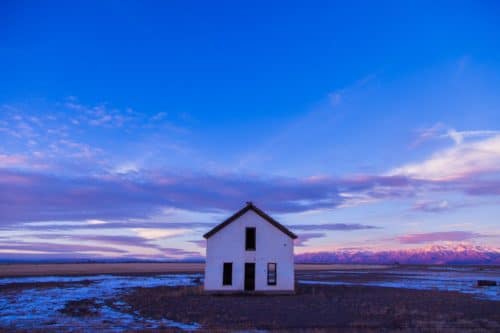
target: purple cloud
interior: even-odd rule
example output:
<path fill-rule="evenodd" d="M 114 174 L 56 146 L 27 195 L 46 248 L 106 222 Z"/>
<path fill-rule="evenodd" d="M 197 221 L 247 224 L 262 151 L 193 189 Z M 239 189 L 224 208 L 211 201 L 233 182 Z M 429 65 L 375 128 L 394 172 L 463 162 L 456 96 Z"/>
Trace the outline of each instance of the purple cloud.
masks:
<path fill-rule="evenodd" d="M 407 244 L 412 244 L 425 243 L 439 241 L 462 241 L 485 236 L 474 232 L 464 231 L 450 231 L 446 232 L 433 232 L 429 233 L 409 234 L 397 237 L 400 243 Z"/>
<path fill-rule="evenodd" d="M 201 255 L 197 252 L 187 251 L 181 249 L 165 247 L 151 242 L 154 240 L 143 238 L 138 236 L 116 235 L 77 235 L 55 234 L 38 235 L 39 238 L 62 240 L 69 240 L 77 242 L 82 242 L 95 241 L 104 244 L 108 244 L 120 246 L 129 246 L 149 248 L 153 248 L 158 250 L 167 256 L 179 256 L 196 257 Z M 38 244 L 30 243 L 38 250 Z M 102 247 L 102 251 L 108 248 L 107 245 Z M 79 250 L 78 252 L 83 252 Z M 2 248 L 1 244 L 0 248 Z"/>
<path fill-rule="evenodd" d="M 480 196 L 485 195 L 487 196 L 500 195 L 500 180 L 494 180 L 478 180 L 470 183 L 465 186 L 465 191 L 467 194 Z"/>
<path fill-rule="evenodd" d="M 357 191 L 366 190 L 381 185 L 394 187 L 391 193 L 379 194 L 376 190 L 372 190 L 374 196 L 398 195 L 397 191 L 408 186 L 409 180 L 399 177 L 368 177 L 346 180 L 324 179 L 320 181 L 288 178 L 277 178 L 265 179 L 252 177 L 196 175 L 180 176 L 160 174 L 144 174 L 133 178 L 115 175 L 108 175 L 104 177 L 76 177 L 72 178 L 47 175 L 0 170 L 0 219 L 4 224 L 32 221 L 102 219 L 147 218 L 163 207 L 172 207 L 199 211 L 219 209 L 232 211 L 251 198 L 265 209 L 276 213 L 299 212 L 314 209 L 336 207 L 347 199 L 339 195 L 339 191 Z"/>
<path fill-rule="evenodd" d="M 137 218 L 147 219 L 166 207 L 170 207 L 195 211 L 236 210 L 245 201 L 252 200 L 265 210 L 274 213 L 301 212 L 314 209 L 333 208 L 349 202 L 352 198 L 343 193 L 361 194 L 365 197 L 375 199 L 414 197 L 418 190 L 442 191 L 457 187 L 476 195 L 496 193 L 494 185 L 488 186 L 485 180 L 480 189 L 465 188 L 464 180 L 446 182 L 416 180 L 400 176 L 359 176 L 341 179 L 327 177 L 299 179 L 295 178 L 261 178 L 252 176 L 234 175 L 178 175 L 150 172 L 145 172 L 128 175 L 107 174 L 100 177 L 68 177 L 15 171 L 0 169 L 0 224 L 9 225 L 33 221 L 76 221 L 90 219 L 101 219 L 115 221 Z M 363 225 L 351 226 L 338 224 L 326 230 L 351 230 L 369 228 Z M 425 211 L 440 209 L 427 203 L 416 208 Z"/>
<path fill-rule="evenodd" d="M 300 247 L 307 246 L 307 242 L 312 239 L 317 238 L 322 238 L 326 236 L 326 234 L 325 233 L 321 233 L 315 232 L 317 233 L 305 233 L 299 234 L 297 239 L 293 242 L 296 247 Z"/>
<path fill-rule="evenodd" d="M 43 239 L 69 240 L 74 241 L 80 242 L 91 241 L 95 241 L 106 244 L 121 245 L 133 246 L 148 247 L 159 247 L 155 244 L 151 244 L 148 239 L 143 238 L 138 236 L 116 235 L 85 235 L 77 234 L 79 235 L 71 234 L 43 234 L 36 237 Z"/>
<path fill-rule="evenodd" d="M 358 230 L 373 229 L 378 229 L 379 227 L 367 225 L 359 224 L 352 224 L 336 223 L 331 224 L 310 224 L 290 225 L 289 227 L 295 230 L 304 230 L 308 231 L 313 230 L 325 230 L 346 231 Z"/>
<path fill-rule="evenodd" d="M 37 242 L 28 242 L 8 241 L 6 242 L 0 242 L 0 249 L 5 250 L 35 251 L 44 252 L 55 254 L 61 254 L 77 252 L 108 252 L 120 254 L 127 253 L 127 251 L 107 246 L 99 246 L 76 244 L 69 244 Z"/>
<path fill-rule="evenodd" d="M 451 209 L 451 207 L 447 200 L 443 200 L 439 201 L 422 201 L 416 202 L 412 208 L 412 210 L 416 211 L 429 212 L 442 212 L 447 211 Z"/>
<path fill-rule="evenodd" d="M 206 248 L 206 241 L 205 239 L 202 239 L 198 240 L 191 240 L 190 242 L 196 245 L 201 248 Z"/>
<path fill-rule="evenodd" d="M 127 256 L 128 251 L 118 247 L 123 246 L 131 246 L 157 249 L 160 254 L 151 257 L 151 259 L 162 259 L 182 257 L 192 259 L 201 258 L 200 253 L 195 251 L 189 251 L 177 248 L 165 247 L 152 243 L 151 241 L 143 238 L 134 236 L 80 235 L 68 235 L 52 234 L 39 236 L 42 239 L 53 239 L 58 241 L 57 243 L 41 242 L 27 242 L 8 240 L 0 241 L 0 249 L 14 251 L 8 255 L 23 255 L 22 251 L 35 252 L 28 254 L 33 254 L 35 259 L 37 252 L 42 252 L 45 258 L 58 257 L 73 258 L 80 258 L 90 251 L 92 256 L 97 252 L 111 253 L 122 258 Z M 90 241 L 95 241 L 104 245 L 91 245 L 81 244 Z M 59 243 L 60 240 L 68 240 L 73 241 L 72 244 Z M 21 251 L 21 253 L 16 253 L 16 251 Z M 29 257 L 27 253 L 25 253 Z"/>

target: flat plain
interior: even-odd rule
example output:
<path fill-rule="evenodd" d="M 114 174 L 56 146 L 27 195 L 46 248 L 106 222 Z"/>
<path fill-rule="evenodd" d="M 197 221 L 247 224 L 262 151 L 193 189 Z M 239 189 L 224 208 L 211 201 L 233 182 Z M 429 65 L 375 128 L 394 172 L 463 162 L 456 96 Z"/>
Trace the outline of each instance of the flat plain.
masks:
<path fill-rule="evenodd" d="M 0 331 L 29 332 L 127 332 L 131 331 L 158 332 L 198 331 L 205 332 L 257 331 L 262 332 L 455 332 L 500 332 L 500 287 L 477 287 L 477 279 L 500 281 L 500 266 L 429 266 L 383 265 L 296 265 L 296 293 L 292 295 L 208 295 L 203 292 L 203 263 L 87 263 L 82 264 L 22 264 L 0 265 Z"/>
<path fill-rule="evenodd" d="M 44 263 L 0 264 L 0 277 L 33 276 L 66 275 L 84 275 L 107 274 L 151 274 L 174 273 L 199 273 L 204 271 L 204 263 L 148 263 L 140 262 L 138 263 L 49 263 L 51 264 Z M 338 264 L 296 264 L 296 270 L 324 270 L 341 269 L 345 270 L 358 269 L 372 269 L 385 268 L 390 266 L 384 265 L 360 265 Z"/>

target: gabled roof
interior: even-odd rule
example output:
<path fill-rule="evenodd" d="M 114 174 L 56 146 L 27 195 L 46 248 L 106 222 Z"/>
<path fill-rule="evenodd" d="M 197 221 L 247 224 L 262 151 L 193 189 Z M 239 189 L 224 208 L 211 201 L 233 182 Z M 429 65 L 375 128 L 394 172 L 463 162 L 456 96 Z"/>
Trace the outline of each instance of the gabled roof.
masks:
<path fill-rule="evenodd" d="M 251 202 L 247 202 L 245 207 L 244 207 L 224 221 L 202 236 L 207 239 L 243 215 L 247 212 L 251 210 L 253 211 L 265 220 L 293 239 L 297 239 L 297 235 L 296 235 L 284 226 L 275 220 L 267 214 L 257 207 Z"/>

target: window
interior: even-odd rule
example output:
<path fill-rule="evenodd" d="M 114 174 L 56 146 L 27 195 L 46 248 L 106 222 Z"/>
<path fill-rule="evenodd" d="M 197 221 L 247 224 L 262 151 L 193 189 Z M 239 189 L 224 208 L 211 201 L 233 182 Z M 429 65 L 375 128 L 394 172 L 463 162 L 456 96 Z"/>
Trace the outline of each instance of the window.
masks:
<path fill-rule="evenodd" d="M 268 263 L 267 268 L 267 281 L 268 285 L 276 285 L 277 283 L 277 264 L 275 263 Z"/>
<path fill-rule="evenodd" d="M 232 263 L 224 263 L 223 266 L 223 285 L 232 285 Z"/>
<path fill-rule="evenodd" d="M 247 251 L 255 251 L 256 247 L 256 228 L 252 227 L 248 227 L 250 228 L 246 228 L 245 248 L 246 248 Z"/>

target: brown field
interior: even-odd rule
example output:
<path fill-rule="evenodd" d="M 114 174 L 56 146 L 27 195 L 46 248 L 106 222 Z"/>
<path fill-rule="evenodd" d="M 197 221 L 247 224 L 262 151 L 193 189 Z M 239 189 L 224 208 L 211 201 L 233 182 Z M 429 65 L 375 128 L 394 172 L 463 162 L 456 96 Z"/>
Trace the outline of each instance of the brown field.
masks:
<path fill-rule="evenodd" d="M 0 277 L 31 276 L 62 275 L 84 275 L 107 274 L 151 274 L 174 273 L 194 273 L 203 272 L 204 268 L 204 263 L 92 263 L 48 264 L 0 264 Z M 391 266 L 383 265 L 358 265 L 336 264 L 327 265 L 313 264 L 296 264 L 296 271 L 317 270 L 329 270 L 333 269 L 340 270 L 370 269 L 387 268 Z"/>
<path fill-rule="evenodd" d="M 500 313 L 495 295 L 500 295 L 498 287 L 477 287 L 474 283 L 479 277 L 498 281 L 500 268 L 491 266 L 454 266 L 328 265 L 296 265 L 297 292 L 292 295 L 233 294 L 228 296 L 203 293 L 201 274 L 185 275 L 176 273 L 201 273 L 204 267 L 202 263 L 77 263 L 71 264 L 0 264 L 0 276 L 28 276 L 71 275 L 80 277 L 68 279 L 56 277 L 25 279 L 7 279 L 0 287 L 0 332 L 63 332 L 96 331 L 179 332 L 193 324 L 202 332 L 266 331 L 273 332 L 406 332 L 500 332 Z M 396 282 L 392 287 L 363 284 Z M 343 281 L 349 285 L 318 284 Z M 427 290 L 419 290 L 423 282 L 430 283 Z M 115 274 L 112 276 L 97 276 L 100 274 Z M 156 276 L 166 273 L 174 273 L 166 276 Z M 169 286 L 166 281 L 175 282 Z"/>
<path fill-rule="evenodd" d="M 497 302 L 476 299 L 470 295 L 466 295 L 454 292 L 445 292 L 358 286 L 345 286 L 297 285 L 296 295 L 224 295 L 214 296 L 203 293 L 201 286 L 191 287 L 170 287 L 136 288 L 131 292 L 121 296 L 120 300 L 128 304 L 131 314 L 135 311 L 148 318 L 170 318 L 180 322 L 196 322 L 202 324 L 202 332 L 226 332 L 256 330 L 283 332 L 446 332 L 500 332 L 500 313 Z"/>

